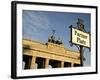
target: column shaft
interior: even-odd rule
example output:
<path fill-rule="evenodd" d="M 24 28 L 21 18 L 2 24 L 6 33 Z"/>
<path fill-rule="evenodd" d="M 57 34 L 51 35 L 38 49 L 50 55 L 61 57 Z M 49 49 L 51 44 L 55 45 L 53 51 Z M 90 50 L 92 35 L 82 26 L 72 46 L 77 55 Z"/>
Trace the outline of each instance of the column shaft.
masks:
<path fill-rule="evenodd" d="M 71 63 L 71 67 L 74 67 L 74 63 Z"/>
<path fill-rule="evenodd" d="M 61 64 L 61 68 L 64 68 L 64 62 L 62 60 Z"/>
<path fill-rule="evenodd" d="M 48 68 L 49 64 L 49 60 L 50 59 L 46 58 L 45 63 L 45 68 Z"/>
<path fill-rule="evenodd" d="M 36 68 L 36 62 L 35 64 L 36 59 L 37 58 L 33 56 L 32 59 L 31 63 L 31 67 L 29 68 L 34 69 Z"/>

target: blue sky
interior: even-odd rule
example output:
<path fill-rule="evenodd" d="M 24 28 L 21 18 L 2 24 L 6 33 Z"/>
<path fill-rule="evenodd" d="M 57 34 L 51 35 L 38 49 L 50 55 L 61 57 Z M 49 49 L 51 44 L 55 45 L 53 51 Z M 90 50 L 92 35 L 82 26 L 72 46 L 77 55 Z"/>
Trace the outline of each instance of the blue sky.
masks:
<path fill-rule="evenodd" d="M 78 18 L 80 18 L 84 20 L 85 30 L 88 32 L 90 32 L 90 16 L 91 16 L 90 14 L 82 13 L 75 13 L 61 12 L 41 11 L 27 10 L 23 10 L 22 18 L 23 32 L 22 30 L 23 36 L 23 38 L 25 38 L 29 39 L 34 40 L 45 43 L 47 42 L 48 38 L 52 33 L 52 30 L 55 30 L 56 31 L 55 34 L 56 39 L 60 38 L 64 44 L 64 48 L 65 47 L 69 49 L 77 51 L 78 50 L 76 46 L 71 47 L 69 43 L 70 39 L 70 31 L 69 26 L 72 25 L 74 26 L 72 27 L 76 27 L 77 26 L 76 23 Z M 88 66 L 88 64 L 89 66 L 91 62 L 90 61 L 90 53 L 88 49 L 85 49 L 84 53 L 84 57 L 87 59 L 84 61 L 84 65 Z"/>

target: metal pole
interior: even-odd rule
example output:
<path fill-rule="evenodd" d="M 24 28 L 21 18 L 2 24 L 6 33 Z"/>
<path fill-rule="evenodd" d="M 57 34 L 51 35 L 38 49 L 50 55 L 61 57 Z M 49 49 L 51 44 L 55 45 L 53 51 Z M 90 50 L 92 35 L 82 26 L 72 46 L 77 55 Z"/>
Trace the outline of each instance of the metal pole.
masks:
<path fill-rule="evenodd" d="M 83 48 L 80 44 L 80 66 L 83 66 Z"/>
<path fill-rule="evenodd" d="M 83 31 L 84 27 L 83 20 L 82 19 L 78 19 L 77 25 L 79 30 Z M 80 46 L 80 66 L 83 66 L 83 46 L 80 45 L 79 48 Z"/>

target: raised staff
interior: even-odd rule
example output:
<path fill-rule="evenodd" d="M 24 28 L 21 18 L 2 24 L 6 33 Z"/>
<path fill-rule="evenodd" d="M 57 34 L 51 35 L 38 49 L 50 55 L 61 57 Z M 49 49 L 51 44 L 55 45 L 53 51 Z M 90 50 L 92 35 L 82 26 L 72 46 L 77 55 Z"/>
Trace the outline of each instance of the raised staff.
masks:
<path fill-rule="evenodd" d="M 80 53 L 80 66 L 83 66 L 83 47 L 91 48 L 90 47 L 90 34 L 86 32 L 84 28 L 84 23 L 83 25 L 84 21 L 83 20 L 78 18 L 77 27 L 78 28 L 74 28 L 72 25 L 70 26 L 71 30 L 71 40 L 70 41 L 72 45 L 75 44 L 73 45 L 78 45 Z"/>

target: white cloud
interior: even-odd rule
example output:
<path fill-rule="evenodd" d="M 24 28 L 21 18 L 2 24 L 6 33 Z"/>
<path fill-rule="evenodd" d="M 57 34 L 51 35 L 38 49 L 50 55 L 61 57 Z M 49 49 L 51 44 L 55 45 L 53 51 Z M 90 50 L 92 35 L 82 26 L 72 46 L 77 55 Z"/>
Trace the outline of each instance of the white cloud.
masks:
<path fill-rule="evenodd" d="M 43 40 L 45 35 L 45 37 L 48 37 L 50 31 L 51 25 L 50 27 L 51 24 L 49 19 L 47 15 L 44 14 L 44 12 L 36 11 L 32 11 L 26 10 L 28 11 L 25 10 L 24 9 L 22 18 L 23 22 L 22 20 L 23 24 L 22 22 L 23 26 L 23 32 L 22 30 L 23 34 L 23 38 L 33 39 L 40 40 L 40 37 L 42 41 Z"/>
<path fill-rule="evenodd" d="M 23 11 L 23 20 L 24 18 L 23 23 L 23 25 L 26 29 L 27 28 L 33 29 L 33 31 L 45 30 L 45 31 L 49 29 L 50 27 L 50 21 L 49 21 L 47 16 L 43 14 L 43 12 L 29 11 Z"/>

